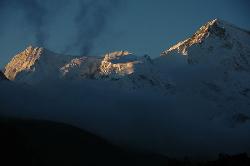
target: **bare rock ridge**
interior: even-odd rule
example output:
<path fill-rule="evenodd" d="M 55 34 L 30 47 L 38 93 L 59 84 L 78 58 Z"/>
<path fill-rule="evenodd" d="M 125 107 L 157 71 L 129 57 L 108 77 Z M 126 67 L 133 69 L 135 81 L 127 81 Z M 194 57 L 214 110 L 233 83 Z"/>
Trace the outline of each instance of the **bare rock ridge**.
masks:
<path fill-rule="evenodd" d="M 120 76 L 128 75 L 133 73 L 134 71 L 134 65 L 138 63 L 139 63 L 138 58 L 134 55 L 131 53 L 127 51 L 119 51 L 121 52 L 116 52 L 105 54 L 100 66 L 100 73 L 107 76 L 108 75 L 116 74 Z"/>
<path fill-rule="evenodd" d="M 20 53 L 15 56 L 14 57 L 10 62 L 6 65 L 5 70 L 4 72 L 7 78 L 11 80 L 14 80 L 17 74 L 23 70 L 32 70 L 32 67 L 35 63 L 40 57 L 42 50 L 42 48 L 37 48 L 39 47 L 33 48 L 30 45 L 29 47 Z"/>
<path fill-rule="evenodd" d="M 69 61 L 70 57 L 63 55 L 58 54 L 41 47 L 34 47 L 30 46 L 23 51 L 19 53 L 5 66 L 4 73 L 6 77 L 10 80 L 21 81 L 28 82 L 26 81 L 36 82 L 42 80 L 46 78 L 55 78 L 59 77 L 59 72 L 60 74 L 59 68 L 64 64 Z"/>
<path fill-rule="evenodd" d="M 223 26 L 222 28 L 222 22 L 220 21 L 221 20 L 215 19 L 211 21 L 200 27 L 200 29 L 194 34 L 189 38 L 183 41 L 182 41 L 171 47 L 167 50 L 161 53 L 161 55 L 168 55 L 168 53 L 175 50 L 179 53 L 186 55 L 188 54 L 188 48 L 193 45 L 196 44 L 202 43 L 205 39 L 211 35 L 217 35 L 221 37 L 224 37 L 225 35 L 225 30 Z"/>

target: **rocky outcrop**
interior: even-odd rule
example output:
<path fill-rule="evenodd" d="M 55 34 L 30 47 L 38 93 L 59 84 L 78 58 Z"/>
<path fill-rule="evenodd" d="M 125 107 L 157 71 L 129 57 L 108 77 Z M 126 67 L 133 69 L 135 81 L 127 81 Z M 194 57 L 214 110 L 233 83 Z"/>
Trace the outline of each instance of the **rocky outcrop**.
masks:
<path fill-rule="evenodd" d="M 59 76 L 59 68 L 64 64 L 70 59 L 70 57 L 58 54 L 55 53 L 43 48 L 39 47 L 35 47 L 29 46 L 29 47 L 20 53 L 17 54 L 5 67 L 4 73 L 8 79 L 23 82 L 38 82 L 44 79 L 51 78 L 58 78 Z"/>
<path fill-rule="evenodd" d="M 106 54 L 103 59 L 100 66 L 100 74 L 105 76 L 118 77 L 119 77 L 131 74 L 134 72 L 134 65 L 140 63 L 140 62 L 136 56 L 131 53 L 127 51 L 120 51 L 118 52 L 114 52 Z"/>
<path fill-rule="evenodd" d="M 22 71 L 25 70 L 34 70 L 34 68 L 32 68 L 36 62 L 40 57 L 43 50 L 43 49 L 38 47 L 32 48 L 34 47 L 30 46 L 29 47 L 20 53 L 19 53 L 6 65 L 5 70 L 4 72 L 7 78 L 11 80 L 14 80 L 17 74 Z"/>
<path fill-rule="evenodd" d="M 92 57 L 88 56 L 84 56 L 82 57 L 76 57 L 72 59 L 67 63 L 60 67 L 60 77 L 63 78 L 67 79 L 71 79 L 75 80 L 75 79 L 94 78 L 98 74 L 99 68 L 102 58 Z"/>
<path fill-rule="evenodd" d="M 219 19 L 215 19 L 211 21 L 200 27 L 200 29 L 194 34 L 189 38 L 176 44 L 160 54 L 163 55 L 168 55 L 169 52 L 176 51 L 181 54 L 186 55 L 188 54 L 188 48 L 195 44 L 198 44 L 202 42 L 210 35 L 220 36 L 221 38 L 225 37 L 225 30 L 223 26 L 222 25 L 222 21 L 217 20 Z"/>

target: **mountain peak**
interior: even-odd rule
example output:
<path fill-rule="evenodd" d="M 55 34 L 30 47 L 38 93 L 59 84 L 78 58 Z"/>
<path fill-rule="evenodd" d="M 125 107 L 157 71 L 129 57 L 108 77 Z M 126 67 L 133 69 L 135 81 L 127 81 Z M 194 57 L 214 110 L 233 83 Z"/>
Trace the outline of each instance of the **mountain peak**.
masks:
<path fill-rule="evenodd" d="M 35 74 L 33 73 L 38 73 L 42 74 L 46 76 L 50 75 L 50 73 L 54 73 L 54 71 L 57 71 L 58 67 L 59 66 L 67 60 L 67 58 L 65 58 L 65 56 L 57 54 L 44 48 L 40 47 L 38 47 L 28 46 L 25 50 L 15 55 L 12 59 L 5 67 L 4 73 L 6 77 L 10 80 L 16 80 L 17 75 L 19 79 L 25 79 L 31 75 Z M 41 76 L 37 76 L 37 79 L 41 78 Z M 28 73 L 23 75 L 21 73 Z M 20 78 L 20 76 L 24 77 L 26 78 Z"/>
<path fill-rule="evenodd" d="M 250 31 L 245 30 L 219 19 L 215 19 L 208 22 L 202 26 L 189 38 L 176 44 L 165 51 L 160 55 L 164 56 L 187 55 L 186 59 L 189 64 L 196 64 L 200 63 L 218 65 L 225 67 L 228 70 L 241 70 L 250 71 L 249 63 L 250 63 L 249 51 L 250 49 Z"/>
<path fill-rule="evenodd" d="M 134 72 L 134 65 L 138 63 L 138 58 L 132 53 L 128 51 L 118 51 L 114 52 L 105 54 L 100 66 L 100 70 L 102 75 L 106 75 L 118 77 L 126 75 L 128 75 Z"/>
<path fill-rule="evenodd" d="M 112 63 L 123 63 L 131 61 L 135 61 L 136 60 L 136 56 L 132 53 L 128 51 L 117 51 L 109 53 L 108 53 L 104 55 L 104 60 L 107 61 L 111 62 Z"/>
<path fill-rule="evenodd" d="M 203 42 L 205 38 L 207 38 L 210 34 L 213 35 L 224 36 L 225 34 L 224 26 L 223 25 L 225 24 L 224 21 L 217 19 L 215 19 L 208 22 L 204 25 L 200 27 L 198 31 L 197 31 L 189 38 L 183 41 L 182 41 L 171 47 L 167 50 L 161 53 L 162 56 L 166 55 L 170 52 L 177 50 L 178 53 L 182 53 L 182 55 L 187 55 L 187 48 L 193 45 L 193 44 L 197 44 Z"/>
<path fill-rule="evenodd" d="M 171 52 L 176 51 L 181 54 L 183 55 L 187 55 L 188 53 L 188 49 L 193 45 L 195 45 L 203 43 L 208 37 L 211 38 L 216 38 L 220 39 L 225 40 L 230 36 L 234 36 L 236 40 L 238 40 L 238 36 L 243 36 L 247 34 L 249 35 L 250 33 L 247 31 L 239 28 L 227 22 L 220 19 L 214 19 L 210 21 L 209 21 L 204 25 L 199 28 L 191 37 L 185 40 L 180 42 L 161 53 L 161 56 L 163 56 L 167 55 Z M 239 33 L 241 35 L 235 35 L 235 33 Z"/>
<path fill-rule="evenodd" d="M 218 18 L 216 18 L 214 19 L 209 21 L 204 25 L 202 27 L 206 26 L 207 27 L 211 27 L 209 28 L 216 26 L 225 24 L 229 24 L 227 23 L 223 20 Z"/>
<path fill-rule="evenodd" d="M 39 59 L 41 54 L 42 54 L 43 50 L 43 48 L 37 47 L 28 46 L 25 50 L 19 53 L 6 65 L 4 73 L 8 79 L 13 80 L 15 79 L 17 73 L 25 69 L 30 69 L 32 65 L 33 66 L 37 59 Z"/>
<path fill-rule="evenodd" d="M 215 19 L 213 20 L 212 20 L 208 22 L 204 25 L 200 27 L 200 29 L 191 37 L 195 38 L 199 38 L 200 40 L 200 41 L 206 37 L 206 35 L 215 35 L 221 37 L 223 37 L 225 35 L 225 31 L 226 27 L 231 26 L 232 26 L 231 24 L 227 23 L 224 21 L 220 19 Z M 203 36 L 200 38 L 198 37 Z"/>

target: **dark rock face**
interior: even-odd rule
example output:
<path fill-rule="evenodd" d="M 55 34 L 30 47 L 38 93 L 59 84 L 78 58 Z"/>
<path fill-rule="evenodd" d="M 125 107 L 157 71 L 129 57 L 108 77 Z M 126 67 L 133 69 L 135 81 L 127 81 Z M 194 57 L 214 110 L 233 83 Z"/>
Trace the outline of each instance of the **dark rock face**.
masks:
<path fill-rule="evenodd" d="M 3 80 L 7 80 L 6 76 L 0 71 L 0 81 Z"/>

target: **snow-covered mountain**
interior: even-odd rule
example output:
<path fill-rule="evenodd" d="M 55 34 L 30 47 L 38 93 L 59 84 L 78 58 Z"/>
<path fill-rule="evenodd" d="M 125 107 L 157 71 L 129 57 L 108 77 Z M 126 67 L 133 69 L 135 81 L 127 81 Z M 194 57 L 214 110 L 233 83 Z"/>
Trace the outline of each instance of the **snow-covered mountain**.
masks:
<path fill-rule="evenodd" d="M 227 103 L 227 101 L 234 101 L 233 105 L 227 106 L 232 108 L 245 110 L 249 106 L 250 88 L 250 32 L 246 31 L 219 19 L 215 19 L 205 24 L 189 38 L 180 42 L 161 53 L 161 56 L 152 59 L 148 56 L 138 56 L 128 51 L 121 51 L 108 53 L 98 57 L 88 56 L 70 56 L 57 54 L 43 48 L 34 47 L 30 46 L 24 51 L 16 55 L 5 67 L 4 74 L 8 79 L 29 84 L 34 84 L 46 80 L 84 80 L 88 79 L 109 81 L 112 86 L 127 90 L 135 90 L 137 89 L 153 91 L 157 91 L 162 94 L 166 95 L 170 93 L 184 96 L 189 94 L 196 95 L 210 101 L 216 101 L 216 103 Z"/>
<path fill-rule="evenodd" d="M 174 81 L 178 88 L 185 89 L 194 95 L 196 94 L 201 97 L 205 98 L 209 101 L 215 102 L 218 107 L 223 107 L 220 109 L 235 112 L 245 112 L 249 118 L 250 114 L 249 110 L 250 100 L 250 32 L 241 29 L 222 20 L 215 19 L 202 26 L 193 36 L 173 46 L 162 53 L 161 57 L 154 59 L 160 71 L 161 78 L 169 77 Z"/>
<path fill-rule="evenodd" d="M 120 51 L 108 53 L 103 55 L 99 57 L 89 56 L 80 56 L 60 55 L 52 52 L 44 48 L 35 47 L 29 46 L 26 50 L 16 55 L 6 66 L 4 72 L 7 78 L 14 81 L 19 82 L 30 84 L 36 84 L 42 81 L 65 80 L 77 80 L 92 79 L 99 80 L 116 81 L 119 87 L 123 86 L 123 87 L 131 89 L 135 88 L 139 86 L 138 80 L 142 80 L 143 84 L 158 84 L 159 81 L 154 78 L 148 78 L 153 76 L 151 71 L 152 65 L 152 61 L 149 56 L 139 57 L 127 51 Z"/>
<path fill-rule="evenodd" d="M 36 83 L 45 79 L 55 79 L 59 77 L 59 72 L 58 68 L 62 65 L 68 61 L 69 57 L 62 55 L 54 53 L 44 48 L 35 47 L 29 46 L 28 48 L 21 52 L 16 55 L 6 66 L 4 72 L 5 76 L 10 80 L 25 82 L 31 84 Z"/>
<path fill-rule="evenodd" d="M 138 75 L 139 72 L 147 72 L 145 71 L 137 71 L 147 66 L 162 60 L 162 57 L 168 56 L 183 55 L 188 64 L 203 64 L 207 67 L 209 65 L 218 68 L 223 68 L 224 72 L 237 71 L 250 71 L 250 44 L 250 32 L 238 28 L 222 20 L 215 19 L 207 23 L 203 26 L 191 37 L 175 45 L 163 52 L 159 58 L 152 59 L 148 56 L 144 57 L 139 57 L 127 51 L 121 51 L 108 53 L 101 57 L 92 57 L 84 56 L 80 57 L 61 55 L 52 52 L 43 48 L 33 47 L 29 47 L 24 51 L 18 54 L 6 65 L 4 73 L 9 80 L 17 80 L 26 82 L 30 82 L 29 79 L 33 80 L 42 79 L 47 77 L 58 78 L 64 78 L 77 79 L 106 77 L 107 78 L 120 79 L 130 75 Z M 153 65 L 152 70 L 157 69 L 158 65 Z M 150 73 L 144 73 L 146 77 Z M 165 68 L 169 68 L 167 64 Z"/>
<path fill-rule="evenodd" d="M 28 91 L 27 97 L 22 96 L 17 99 L 21 104 L 27 102 L 26 98 L 30 98 L 36 103 L 34 107 L 28 102 L 30 110 L 40 105 L 41 109 L 48 110 L 50 114 L 58 112 L 51 117 L 61 116 L 62 111 L 75 123 L 75 117 L 82 117 L 80 124 L 90 121 L 88 117 L 92 116 L 91 122 L 98 126 L 94 129 L 107 137 L 104 132 L 111 133 L 104 124 L 117 127 L 119 141 L 127 138 L 127 132 L 137 136 L 140 141 L 145 139 L 140 137 L 144 131 L 147 137 L 152 136 L 155 141 L 157 152 L 162 151 L 167 154 L 174 154 L 168 149 L 173 149 L 177 152 L 183 154 L 188 153 L 189 148 L 193 148 L 194 154 L 209 153 L 202 150 L 212 147 L 211 152 L 219 153 L 225 149 L 230 152 L 241 152 L 250 148 L 249 139 L 250 111 L 250 33 L 222 20 L 216 19 L 205 24 L 189 38 L 176 44 L 163 52 L 157 58 L 151 58 L 147 55 L 139 56 L 128 51 L 120 51 L 107 53 L 102 56 L 73 56 L 57 54 L 43 48 L 29 47 L 24 51 L 18 54 L 5 66 L 4 75 L 15 83 L 24 83 L 32 85 L 32 88 L 26 87 L 21 90 L 22 94 Z M 236 144 L 240 139 L 244 145 L 231 148 L 228 146 L 218 147 L 217 144 Z M 205 138 L 211 141 L 202 143 L 199 147 L 193 147 L 194 142 L 202 142 Z M 141 123 L 143 130 L 129 125 Z M 167 140 L 166 150 L 161 142 L 163 138 Z M 107 123 L 99 123 L 100 118 Z M 46 82 L 45 86 L 37 84 Z M 189 133 L 184 136 L 178 133 Z M 31 96 L 39 96 L 37 100 Z M 124 142 L 134 142 L 128 139 Z M 33 87 L 37 91 L 33 94 Z M 13 95 L 9 94 L 11 99 L 17 92 Z M 9 109 L 10 104 L 5 104 Z M 220 142 L 215 144 L 214 140 Z M 230 138 L 225 141 L 225 137 Z M 66 110 L 74 110 L 69 112 Z M 140 133 L 139 137 L 136 133 Z M 187 151 L 183 150 L 183 146 Z"/>
<path fill-rule="evenodd" d="M 46 80 L 97 80 L 104 80 L 110 83 L 114 87 L 126 90 L 132 90 L 153 91 L 165 95 L 170 94 L 184 96 L 191 95 L 208 101 L 215 102 L 217 106 L 223 107 L 223 109 L 236 110 L 246 110 L 250 102 L 250 32 L 241 29 L 222 20 L 216 19 L 205 24 L 189 38 L 180 42 L 161 53 L 161 56 L 152 59 L 148 56 L 138 56 L 128 51 L 121 51 L 108 53 L 98 57 L 88 56 L 70 56 L 57 54 L 43 48 L 33 47 L 29 47 L 24 51 L 18 54 L 6 65 L 4 73 L 8 79 L 29 84 L 34 84 Z"/>
<path fill-rule="evenodd" d="M 191 37 L 183 41 L 182 41 L 163 52 L 161 55 L 165 56 L 177 54 L 182 55 L 186 55 L 189 64 L 194 64 L 201 63 L 224 66 L 228 70 L 234 70 L 249 71 L 250 67 L 249 65 L 250 61 L 250 32 L 239 28 L 226 22 L 221 20 L 216 19 L 209 22 L 203 26 Z"/>
<path fill-rule="evenodd" d="M 109 78 L 122 77 L 130 74 L 133 73 L 134 69 L 134 64 L 139 63 L 138 58 L 134 55 L 130 53 L 127 51 L 118 51 L 116 52 L 108 53 L 101 57 L 86 56 L 73 58 L 67 63 L 60 67 L 60 70 L 62 74 L 61 76 L 62 78 L 79 79 L 91 78 L 94 79 Z"/>
<path fill-rule="evenodd" d="M 75 57 L 77 56 L 72 56 L 60 55 L 52 52 L 44 48 L 34 47 L 30 46 L 25 50 L 18 54 L 7 64 L 5 68 L 4 73 L 8 79 L 21 82 L 32 83 L 40 81 L 46 79 L 57 78 L 78 79 L 93 78 L 97 78 L 102 76 L 113 77 L 124 76 L 132 73 L 134 64 L 139 63 L 136 56 L 133 55 L 127 51 L 122 51 L 105 54 L 103 57 L 83 56 Z"/>

